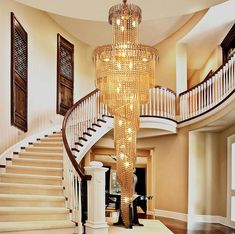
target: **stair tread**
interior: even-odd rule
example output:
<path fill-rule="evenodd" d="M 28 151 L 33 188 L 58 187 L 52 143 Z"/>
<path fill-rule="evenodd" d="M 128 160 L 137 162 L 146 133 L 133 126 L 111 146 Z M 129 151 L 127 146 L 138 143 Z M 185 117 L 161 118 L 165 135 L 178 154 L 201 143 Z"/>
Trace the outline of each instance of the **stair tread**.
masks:
<path fill-rule="evenodd" d="M 35 184 L 31 184 L 15 183 L 8 183 L 0 182 L 0 187 L 8 186 L 11 187 L 20 187 L 18 188 L 23 187 L 33 188 L 46 189 L 52 190 L 57 189 L 63 189 L 63 186 L 57 185 L 47 185 Z"/>
<path fill-rule="evenodd" d="M 64 228 L 70 228 L 75 227 L 75 223 L 69 220 L 55 220 L 51 221 L 30 221 L 12 222 L 0 222 L 0 232 L 9 231 L 15 231 L 32 230 L 45 229 Z"/>
<path fill-rule="evenodd" d="M 64 143 L 61 141 L 55 142 L 57 141 L 50 142 L 40 141 L 36 141 L 38 142 L 33 142 L 33 145 L 42 145 L 40 144 L 44 145 L 53 146 L 54 147 L 58 147 L 58 146 L 59 145 L 62 145 Z M 59 147 L 60 147 L 62 146 L 60 146 Z"/>
<path fill-rule="evenodd" d="M 0 177 L 15 177 L 32 178 L 45 179 L 52 180 L 50 179 L 58 180 L 62 180 L 62 177 L 60 176 L 43 175 L 25 174 L 9 173 L 0 173 Z"/>
<path fill-rule="evenodd" d="M 48 156 L 63 156 L 63 154 L 61 153 L 55 152 L 57 153 L 51 152 L 20 152 L 19 155 L 33 155 Z"/>
<path fill-rule="evenodd" d="M 63 147 L 58 147 L 58 146 L 55 148 L 43 146 L 29 146 L 24 148 L 26 149 L 24 150 L 35 149 L 36 150 L 37 148 L 40 152 L 43 148 L 43 150 L 55 150 L 55 149 L 59 150 L 63 150 Z"/>
<path fill-rule="evenodd" d="M 44 142 L 49 141 L 50 142 L 54 142 L 59 141 L 57 142 L 62 142 L 62 137 L 55 137 L 51 138 L 50 136 L 50 138 L 46 137 L 44 138 L 39 138 L 39 141 Z"/>
<path fill-rule="evenodd" d="M 35 162 L 43 162 L 48 163 L 52 162 L 50 163 L 56 163 L 54 162 L 59 163 L 63 163 L 63 160 L 57 160 L 43 159 L 39 159 L 25 158 L 12 158 L 12 161 L 20 161 Z"/>
<path fill-rule="evenodd" d="M 28 214 L 39 213 L 69 213 L 69 209 L 62 207 L 13 207 L 8 206 L 4 207 L 0 207 L 0 215 L 2 214 L 6 214 L 15 213 L 13 214 L 22 213 Z"/>
<path fill-rule="evenodd" d="M 40 195 L 36 195 L 14 194 L 0 194 L 0 200 L 16 200 L 37 201 L 64 201 L 65 199 L 65 197 L 63 196 L 52 196 Z"/>
<path fill-rule="evenodd" d="M 32 170 L 32 169 L 37 170 L 53 171 L 60 171 L 64 170 L 62 168 L 46 167 L 42 167 L 36 166 L 38 167 L 33 166 L 29 166 L 15 165 L 8 165 L 7 164 L 6 169 L 11 168 L 15 169 L 19 169 Z"/>

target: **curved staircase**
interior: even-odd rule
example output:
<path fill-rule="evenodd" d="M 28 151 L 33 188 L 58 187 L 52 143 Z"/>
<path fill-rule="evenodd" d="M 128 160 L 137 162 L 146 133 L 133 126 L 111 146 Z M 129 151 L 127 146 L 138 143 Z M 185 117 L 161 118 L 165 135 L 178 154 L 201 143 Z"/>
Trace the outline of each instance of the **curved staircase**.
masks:
<path fill-rule="evenodd" d="M 85 175 L 79 164 L 86 153 L 103 135 L 113 128 L 113 118 L 109 115 L 107 107 L 100 102 L 100 94 L 98 90 L 95 90 L 74 104 L 65 116 L 62 129 L 62 133 L 58 132 L 40 139 L 35 142 L 29 143 L 28 147 L 23 147 L 20 152 L 14 153 L 13 157 L 6 159 L 6 165 L 0 165 L 0 233 L 42 233 L 79 233 L 83 233 L 83 227 L 82 222 L 86 217 L 82 215 L 82 210 L 86 200 L 82 201 L 85 191 L 83 187 L 87 180 L 92 180 L 91 175 Z M 166 88 L 158 86 L 150 90 L 150 99 L 148 104 L 141 106 L 141 119 L 140 127 L 145 128 L 166 130 L 171 133 L 176 133 L 176 129 L 195 122 L 207 117 L 221 110 L 224 106 L 226 102 L 234 102 L 235 98 L 235 53 L 229 61 L 220 68 L 213 76 L 196 86 L 180 95 L 177 102 L 176 94 L 172 91 Z"/>
<path fill-rule="evenodd" d="M 70 210 L 67 206 L 67 203 L 64 191 L 63 178 L 63 144 L 61 132 L 57 132 L 30 144 L 19 152 L 14 154 L 13 158 L 7 158 L 7 162 L 6 166 L 2 166 L 0 174 L 0 233 L 35 233 L 67 233 L 75 233 L 76 224 L 70 220 Z"/>

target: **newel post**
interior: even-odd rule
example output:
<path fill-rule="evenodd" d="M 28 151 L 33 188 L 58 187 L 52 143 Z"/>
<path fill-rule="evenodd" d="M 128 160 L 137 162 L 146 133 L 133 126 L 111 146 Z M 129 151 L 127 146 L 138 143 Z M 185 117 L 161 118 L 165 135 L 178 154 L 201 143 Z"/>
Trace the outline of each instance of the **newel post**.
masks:
<path fill-rule="evenodd" d="M 92 176 L 91 180 L 87 182 L 88 196 L 87 200 L 88 202 L 88 219 L 85 224 L 86 234 L 108 234 L 108 226 L 105 220 L 105 174 L 108 169 L 103 167 L 103 164 L 100 162 L 93 161 L 91 162 L 90 162 L 89 166 L 85 167 L 86 174 L 88 174 Z"/>

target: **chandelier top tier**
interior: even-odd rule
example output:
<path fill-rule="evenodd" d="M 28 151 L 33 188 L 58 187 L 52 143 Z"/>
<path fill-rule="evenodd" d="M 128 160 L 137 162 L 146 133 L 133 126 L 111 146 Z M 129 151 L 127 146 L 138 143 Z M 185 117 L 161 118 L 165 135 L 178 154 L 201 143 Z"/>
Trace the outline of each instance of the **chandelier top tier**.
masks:
<path fill-rule="evenodd" d="M 124 0 L 123 3 L 124 4 L 118 4 L 111 7 L 109 11 L 109 17 L 108 19 L 110 24 L 112 25 L 113 21 L 113 19 L 116 19 L 120 17 L 120 15 L 125 16 L 123 15 L 130 16 L 134 17 L 138 19 L 138 23 L 140 24 L 142 19 L 142 12 L 140 7 L 136 5 L 132 4 L 127 4 L 127 1 Z"/>

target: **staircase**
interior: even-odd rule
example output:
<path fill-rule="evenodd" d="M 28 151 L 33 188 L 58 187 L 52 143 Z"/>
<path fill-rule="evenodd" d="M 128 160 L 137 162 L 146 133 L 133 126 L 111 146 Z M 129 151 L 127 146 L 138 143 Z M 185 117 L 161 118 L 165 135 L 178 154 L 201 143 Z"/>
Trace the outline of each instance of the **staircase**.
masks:
<path fill-rule="evenodd" d="M 6 158 L 6 165 L 0 165 L 0 233 L 32 233 L 36 234 L 51 233 L 77 233 L 82 234 L 84 228 L 82 222 L 82 206 L 87 202 L 82 200 L 82 196 L 86 192 L 81 189 L 87 181 L 92 180 L 92 176 L 88 174 L 86 175 L 79 164 L 89 149 L 106 133 L 113 128 L 113 120 L 108 111 L 107 105 L 101 103 L 99 90 L 95 90 L 76 103 L 69 109 L 63 121 L 62 132 L 56 132 L 24 147 L 11 158 Z M 149 90 L 149 103 L 141 106 L 141 128 L 154 128 L 167 130 L 175 133 L 177 126 L 182 127 L 188 124 L 192 124 L 193 119 L 197 117 L 202 118 L 202 114 L 213 114 L 216 109 L 223 108 L 224 102 L 233 101 L 235 97 L 235 53 L 229 61 L 225 64 L 210 78 L 204 81 L 195 87 L 185 92 L 180 94 L 178 104 L 175 92 L 163 87 L 157 86 Z M 180 109 L 177 117 L 176 109 Z"/>
<path fill-rule="evenodd" d="M 66 207 L 66 200 L 63 181 L 63 144 L 61 131 L 45 137 L 37 141 L 22 149 L 19 153 L 15 153 L 12 158 L 7 158 L 7 162 L 6 166 L 1 165 L 0 178 L 0 233 L 25 233 L 23 234 L 32 233 L 67 233 L 76 233 L 75 228 L 76 224 L 70 220 L 70 209 Z"/>

